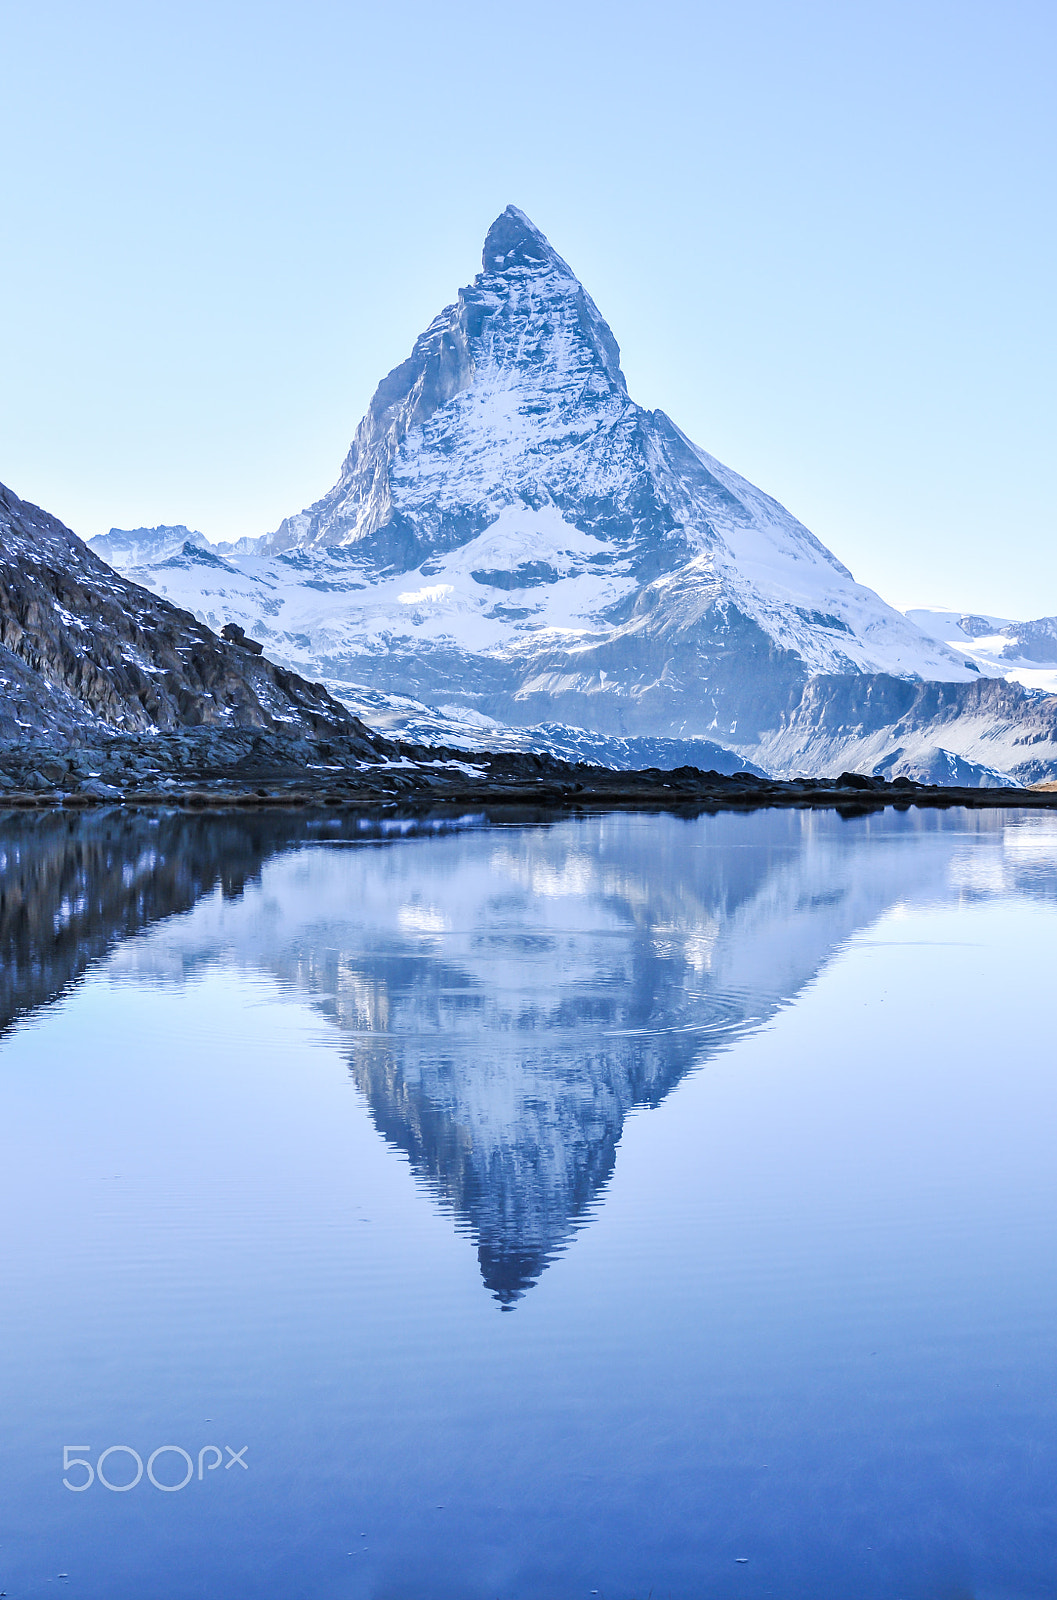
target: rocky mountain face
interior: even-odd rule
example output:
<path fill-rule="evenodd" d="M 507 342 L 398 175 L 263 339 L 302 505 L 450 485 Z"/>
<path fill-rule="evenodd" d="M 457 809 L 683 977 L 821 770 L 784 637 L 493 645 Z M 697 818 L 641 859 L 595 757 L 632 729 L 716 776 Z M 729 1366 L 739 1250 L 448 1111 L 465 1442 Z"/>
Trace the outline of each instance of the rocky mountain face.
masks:
<path fill-rule="evenodd" d="M 770 772 L 817 772 L 828 769 L 837 750 L 849 770 L 886 778 L 903 777 L 926 783 L 989 787 L 1040 782 L 1057 775 L 1057 697 L 994 678 L 979 678 L 968 684 L 924 681 L 877 674 L 813 676 L 795 688 L 755 746 L 758 761 Z"/>
<path fill-rule="evenodd" d="M 614 336 L 574 273 L 524 214 L 510 206 L 488 231 L 480 274 L 430 325 L 406 360 L 380 383 L 332 490 L 249 549 L 226 547 L 209 566 L 193 545 L 136 569 L 135 576 L 216 626 L 237 621 L 279 658 L 325 679 L 354 703 L 362 689 L 524 730 L 555 723 L 615 739 L 708 739 L 780 775 L 839 771 L 859 746 L 878 763 L 909 762 L 917 775 L 952 756 L 986 782 L 995 769 L 1023 776 L 1057 772 L 1057 700 L 1032 708 L 1031 752 L 1000 732 L 1029 706 L 1013 688 L 982 716 L 974 657 L 926 634 L 867 589 L 786 509 L 693 444 L 663 412 L 645 410 L 629 397 Z M 938 714 L 927 695 L 899 708 L 900 733 L 878 724 L 873 708 L 901 697 L 893 683 L 945 684 Z M 821 698 L 827 707 L 824 739 L 812 722 Z"/>
<path fill-rule="evenodd" d="M 115 732 L 151 734 L 184 729 L 257 729 L 299 738 L 333 735 L 369 740 L 369 732 L 321 687 L 214 635 L 199 619 L 114 572 L 61 522 L 0 486 L 0 738 L 21 743 L 40 736 L 78 742 Z"/>

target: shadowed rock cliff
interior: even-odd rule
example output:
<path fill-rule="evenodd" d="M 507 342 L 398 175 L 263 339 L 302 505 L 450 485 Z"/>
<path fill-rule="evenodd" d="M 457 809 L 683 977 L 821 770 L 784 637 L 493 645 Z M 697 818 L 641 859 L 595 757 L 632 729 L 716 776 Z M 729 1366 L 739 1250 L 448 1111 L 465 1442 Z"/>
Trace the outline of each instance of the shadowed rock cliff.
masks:
<path fill-rule="evenodd" d="M 275 730 L 299 736 L 368 731 L 321 687 L 219 638 L 195 617 L 115 573 L 58 520 L 0 486 L 0 740 L 58 733 L 72 739 L 87 730 L 143 732 L 207 726 Z"/>

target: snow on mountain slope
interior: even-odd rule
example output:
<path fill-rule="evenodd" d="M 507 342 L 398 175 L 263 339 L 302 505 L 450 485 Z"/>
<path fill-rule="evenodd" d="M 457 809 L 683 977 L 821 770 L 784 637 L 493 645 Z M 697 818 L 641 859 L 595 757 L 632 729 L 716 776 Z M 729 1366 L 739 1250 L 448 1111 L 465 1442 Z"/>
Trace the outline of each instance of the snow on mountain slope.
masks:
<path fill-rule="evenodd" d="M 706 597 L 731 599 L 782 648 L 797 651 L 810 671 L 869 670 L 964 679 L 972 668 L 921 634 L 861 584 L 786 510 L 691 443 L 662 412 L 645 412 L 628 395 L 615 338 L 573 273 L 524 214 L 510 206 L 487 234 L 481 275 L 434 322 L 411 354 L 379 387 L 332 492 L 265 542 L 321 550 L 333 545 L 363 554 L 377 583 L 387 567 L 428 580 L 408 590 L 430 603 L 428 617 L 410 628 L 465 649 L 522 653 L 543 634 L 590 635 L 620 622 L 618 601 L 659 576 L 681 573 Z M 483 571 L 502 574 L 498 588 L 518 596 L 519 618 L 496 611 L 494 597 L 474 591 Z M 386 626 L 407 625 L 381 589 Z"/>
<path fill-rule="evenodd" d="M 330 493 L 262 539 L 219 548 L 212 559 L 191 544 L 127 570 L 216 627 L 236 621 L 278 658 L 308 675 L 430 705 L 442 703 L 523 729 L 554 722 L 617 738 L 708 738 L 767 764 L 764 751 L 797 750 L 798 770 L 839 770 L 852 729 L 834 722 L 823 741 L 790 724 L 805 715 L 805 686 L 821 677 L 848 680 L 847 704 L 859 696 L 853 682 L 865 676 L 948 684 L 969 694 L 982 669 L 971 649 L 922 630 L 864 586 L 785 508 L 692 443 L 662 411 L 646 411 L 628 396 L 615 338 L 574 274 L 524 214 L 509 206 L 486 235 L 482 271 L 419 337 L 410 356 L 380 383 Z M 1057 762 L 1056 734 L 1032 760 Z M 987 749 L 965 757 L 988 766 Z"/>
<path fill-rule="evenodd" d="M 409 697 L 387 693 L 362 686 L 335 683 L 332 691 L 364 724 L 385 737 L 428 746 L 452 746 L 470 751 L 544 751 L 564 760 L 635 772 L 650 767 L 669 770 L 686 765 L 727 774 L 749 771 L 761 776 L 767 775 L 740 753 L 703 738 L 680 739 L 644 736 L 621 737 L 554 722 L 518 728 L 456 705 L 428 706 Z"/>
<path fill-rule="evenodd" d="M 924 632 L 975 662 L 983 674 L 1049 693 L 1057 693 L 1057 617 L 1045 617 L 1026 622 L 1019 622 L 990 615 L 914 608 L 906 613 L 908 619 Z"/>
<path fill-rule="evenodd" d="M 229 558 L 282 604 L 262 611 L 266 619 L 282 611 L 280 635 L 308 634 L 314 667 L 347 649 L 369 654 L 405 640 L 408 654 L 437 645 L 476 654 L 523 657 L 540 643 L 594 637 L 622 626 L 621 603 L 658 579 L 682 578 L 708 605 L 733 602 L 781 648 L 795 651 L 810 671 L 866 670 L 960 679 L 972 670 L 866 589 L 786 510 L 691 443 L 662 412 L 648 412 L 629 399 L 613 335 L 571 270 L 523 213 L 510 206 L 486 237 L 482 272 L 420 337 L 411 356 L 379 385 L 333 491 L 260 543 L 264 568 L 242 555 Z M 339 572 L 279 574 L 273 558 L 292 549 L 340 568 Z M 194 583 L 169 588 L 185 602 L 195 594 Z M 115 560 L 117 529 L 108 538 Z"/>

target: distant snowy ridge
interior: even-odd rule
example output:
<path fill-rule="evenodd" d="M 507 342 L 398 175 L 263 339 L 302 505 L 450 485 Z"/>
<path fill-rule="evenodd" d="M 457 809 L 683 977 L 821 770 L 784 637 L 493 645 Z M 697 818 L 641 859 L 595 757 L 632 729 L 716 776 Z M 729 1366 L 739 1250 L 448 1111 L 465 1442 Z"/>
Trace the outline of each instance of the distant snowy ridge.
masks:
<path fill-rule="evenodd" d="M 641 736 L 622 738 L 554 722 L 519 728 L 505 725 L 479 713 L 448 705 L 432 708 L 404 696 L 390 695 L 362 686 L 333 683 L 329 690 L 373 730 L 393 739 L 433 746 L 452 746 L 470 751 L 545 751 L 561 759 L 634 772 L 652 767 L 669 770 L 686 765 L 730 775 L 744 771 L 766 775 L 742 756 L 709 740 Z"/>
<path fill-rule="evenodd" d="M 901 741 L 865 733 L 873 713 L 855 711 L 867 679 L 949 685 L 938 728 L 917 724 L 902 744 L 922 771 L 950 751 L 987 777 L 994 770 L 1032 776 L 1057 770 L 1057 717 L 1029 753 L 1006 740 L 1012 767 L 999 766 L 978 715 L 967 751 L 947 741 L 947 706 L 972 702 L 981 668 L 972 651 L 923 631 L 865 587 L 786 509 L 692 443 L 663 412 L 642 409 L 627 394 L 616 339 L 573 272 L 523 213 L 509 206 L 486 235 L 482 273 L 429 325 L 406 360 L 380 383 L 330 493 L 259 540 L 218 548 L 211 564 L 192 540 L 162 556 L 124 555 L 121 568 L 217 628 L 236 621 L 274 656 L 308 676 L 490 718 L 507 729 L 558 724 L 615 739 L 707 739 L 776 772 L 835 772 L 877 741 L 882 762 Z M 1022 701 L 1009 685 L 988 716 L 1015 723 Z M 825 728 L 810 723 L 821 702 L 809 685 L 827 681 Z"/>
<path fill-rule="evenodd" d="M 189 530 L 185 525 L 161 525 L 130 530 L 111 528 L 108 534 L 98 536 L 88 541 L 94 553 L 109 564 L 120 570 L 165 559 L 183 551 L 186 546 L 209 550 L 211 545 L 202 533 Z"/>
<path fill-rule="evenodd" d="M 1057 617 L 1052 616 L 1026 621 L 1016 621 L 991 615 L 943 610 L 914 609 L 906 612 L 907 618 L 924 632 L 974 661 L 984 675 L 997 677 L 1049 693 L 1057 692 Z"/>

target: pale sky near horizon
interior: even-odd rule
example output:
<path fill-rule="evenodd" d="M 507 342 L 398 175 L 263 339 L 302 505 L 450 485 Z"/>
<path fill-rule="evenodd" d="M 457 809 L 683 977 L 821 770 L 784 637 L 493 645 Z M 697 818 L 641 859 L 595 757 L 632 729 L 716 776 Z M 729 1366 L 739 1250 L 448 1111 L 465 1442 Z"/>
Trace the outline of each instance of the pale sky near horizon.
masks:
<path fill-rule="evenodd" d="M 924 0 L 606 4 L 543 0 L 519 8 L 480 3 L 193 0 L 0 0 L 0 170 L 4 222 L 0 269 L 0 479 L 87 537 L 113 526 L 185 523 L 216 539 L 264 532 L 329 489 L 376 383 L 478 267 L 485 229 L 509 201 L 523 207 L 575 269 L 615 331 L 633 398 L 666 411 L 695 441 L 783 502 L 863 580 L 899 606 L 946 605 L 1018 617 L 1057 613 L 1057 542 L 1051 483 L 1054 430 L 1054 4 Z"/>

